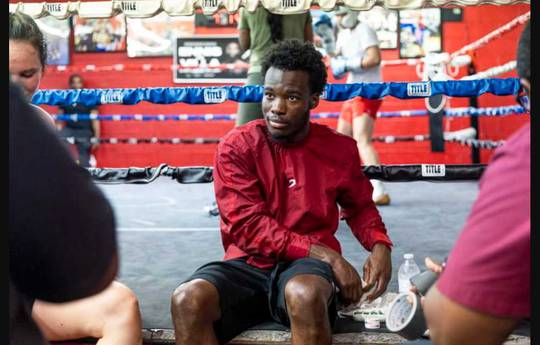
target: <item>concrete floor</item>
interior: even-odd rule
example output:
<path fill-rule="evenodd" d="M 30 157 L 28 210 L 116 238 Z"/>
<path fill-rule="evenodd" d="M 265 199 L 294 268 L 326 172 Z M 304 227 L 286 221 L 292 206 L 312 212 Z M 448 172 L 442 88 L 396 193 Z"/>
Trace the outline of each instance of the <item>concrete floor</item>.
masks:
<path fill-rule="evenodd" d="M 144 328 L 172 328 L 169 302 L 172 291 L 198 267 L 212 260 L 220 260 L 223 256 L 218 217 L 211 217 L 203 209 L 213 201 L 213 184 L 198 184 L 182 185 L 163 176 L 156 181 L 147 185 L 100 185 L 114 207 L 117 220 L 121 262 L 119 280 L 128 285 L 139 296 Z M 405 253 L 413 253 L 421 269 L 425 268 L 423 261 L 427 255 L 440 260 L 446 256 L 456 240 L 477 194 L 477 182 L 448 183 L 408 182 L 408 183 L 386 183 L 392 199 L 392 205 L 379 208 L 395 247 L 392 253 L 393 274 L 388 291 L 397 291 L 397 271 Z M 342 245 L 344 256 L 360 271 L 368 253 L 353 236 L 345 222 L 340 222 L 337 236 Z"/>

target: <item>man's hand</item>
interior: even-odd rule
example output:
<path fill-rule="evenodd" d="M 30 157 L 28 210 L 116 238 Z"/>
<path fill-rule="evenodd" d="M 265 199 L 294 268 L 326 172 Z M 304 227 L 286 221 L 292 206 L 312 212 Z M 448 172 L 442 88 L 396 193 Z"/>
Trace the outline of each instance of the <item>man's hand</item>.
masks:
<path fill-rule="evenodd" d="M 442 273 L 443 269 L 444 269 L 444 265 L 437 263 L 430 258 L 426 256 L 425 260 L 425 264 L 428 269 L 434 272 L 439 274 Z"/>
<path fill-rule="evenodd" d="M 442 264 L 437 263 L 427 256 L 425 259 L 425 264 L 428 269 L 440 275 L 444 269 L 444 265 Z M 419 292 L 416 286 L 412 285 L 411 285 L 410 289 L 409 287 L 410 292 L 415 293 L 413 294 L 418 294 Z M 424 296 L 421 296 L 420 300 L 422 307 L 424 302 L 425 298 Z M 407 300 L 412 304 L 412 298 L 410 295 Z"/>
<path fill-rule="evenodd" d="M 369 290 L 376 283 L 376 289 L 367 296 L 368 301 L 372 301 L 384 293 L 391 278 L 392 268 L 390 250 L 386 245 L 377 242 L 374 246 L 370 255 L 367 259 L 363 267 L 363 277 L 366 284 L 365 291 Z"/>
<path fill-rule="evenodd" d="M 339 56 L 331 58 L 330 63 L 330 68 L 335 79 L 341 79 L 345 76 L 347 72 L 346 67 L 346 59 L 341 56 Z"/>
<path fill-rule="evenodd" d="M 362 296 L 362 284 L 360 276 L 354 267 L 338 253 L 331 249 L 320 245 L 311 245 L 310 250 L 310 257 L 316 258 L 326 262 L 332 266 L 334 277 L 339 288 L 341 297 L 346 304 L 357 304 Z"/>

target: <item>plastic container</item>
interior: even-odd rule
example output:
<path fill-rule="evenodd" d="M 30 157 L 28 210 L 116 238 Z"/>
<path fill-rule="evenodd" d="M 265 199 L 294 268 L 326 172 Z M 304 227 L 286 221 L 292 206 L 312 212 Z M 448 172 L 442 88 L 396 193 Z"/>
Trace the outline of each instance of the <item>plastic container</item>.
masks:
<path fill-rule="evenodd" d="M 414 260 L 414 255 L 410 253 L 406 253 L 404 256 L 404 262 L 400 266 L 398 272 L 398 279 L 399 293 L 408 293 L 411 285 L 410 278 L 420 273 L 420 269 Z"/>

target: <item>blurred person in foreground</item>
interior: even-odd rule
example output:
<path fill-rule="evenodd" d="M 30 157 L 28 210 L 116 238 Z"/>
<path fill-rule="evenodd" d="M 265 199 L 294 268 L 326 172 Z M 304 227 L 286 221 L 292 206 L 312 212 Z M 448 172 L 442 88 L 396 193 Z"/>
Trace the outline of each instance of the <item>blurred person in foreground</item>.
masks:
<path fill-rule="evenodd" d="M 444 267 L 426 257 L 426 267 L 440 274 L 438 281 L 427 293 L 423 303 L 424 312 L 433 344 L 440 345 L 464 345 L 468 344 L 499 345 L 523 322 L 527 323 L 531 315 L 531 296 L 530 189 L 531 171 L 530 122 L 507 139 L 506 143 L 495 151 L 480 181 L 480 191 L 464 227 Z M 520 38 L 517 53 L 517 69 L 522 88 L 516 100 L 526 109 L 530 111 L 529 100 L 531 85 L 530 62 L 530 22 L 527 22 Z"/>
<path fill-rule="evenodd" d="M 28 198 L 27 203 L 14 201 L 14 216 L 25 217 L 25 222 L 22 228 L 10 219 L 10 231 L 16 238 L 10 242 L 10 265 L 12 250 L 19 260 L 34 258 L 39 261 L 32 261 L 28 280 L 35 271 L 45 284 L 58 287 L 58 293 L 51 298 L 52 291 L 33 291 L 25 297 L 25 312 L 32 311 L 32 316 L 47 340 L 68 340 L 86 337 L 99 338 L 98 345 L 133 345 L 142 344 L 141 319 L 137 298 L 133 292 L 122 283 L 110 280 L 107 287 L 93 287 L 95 277 L 101 268 L 100 255 L 105 257 L 113 255 L 106 250 L 112 246 L 101 232 L 114 228 L 114 220 L 108 202 L 94 185 L 88 173 L 72 160 L 70 165 L 63 160 L 68 151 L 57 149 L 58 138 L 52 117 L 43 109 L 29 103 L 23 107 L 13 91 L 13 108 L 10 102 L 10 213 L 12 209 L 11 192 L 19 199 Z M 29 102 L 38 88 L 45 69 L 47 48 L 43 35 L 30 15 L 10 12 L 9 43 L 9 65 L 10 79 L 21 86 L 25 101 Z M 67 276 L 77 269 L 81 271 L 74 274 L 71 288 Z M 116 259 L 111 264 L 112 278 L 116 273 Z M 86 260 L 91 260 L 96 267 L 87 272 L 90 265 Z M 23 261 L 14 261 L 13 265 L 28 265 Z"/>

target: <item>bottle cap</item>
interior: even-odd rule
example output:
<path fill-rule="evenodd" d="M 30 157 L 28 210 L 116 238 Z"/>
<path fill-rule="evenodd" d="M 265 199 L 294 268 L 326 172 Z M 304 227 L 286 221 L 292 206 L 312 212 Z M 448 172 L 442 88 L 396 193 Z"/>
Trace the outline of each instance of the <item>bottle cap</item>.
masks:
<path fill-rule="evenodd" d="M 404 253 L 404 258 L 407 259 L 412 259 L 414 258 L 414 254 L 410 253 L 406 253 L 405 255 Z"/>

